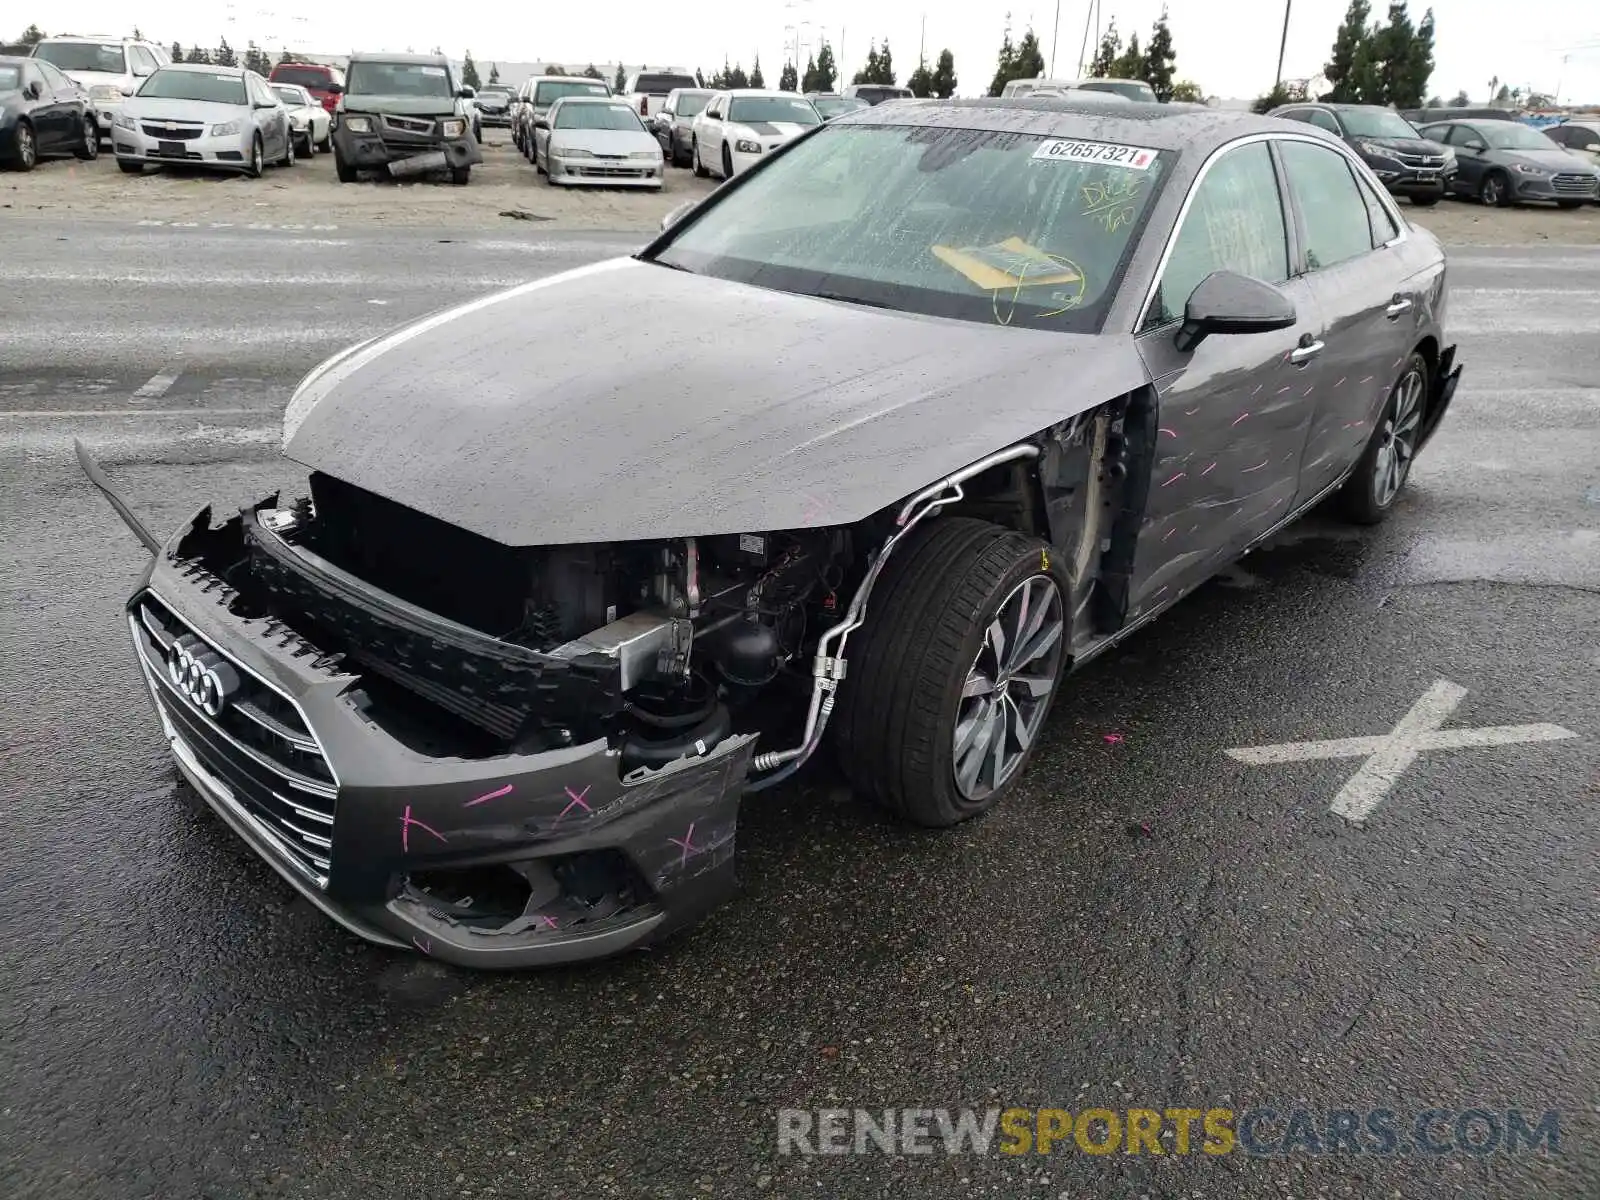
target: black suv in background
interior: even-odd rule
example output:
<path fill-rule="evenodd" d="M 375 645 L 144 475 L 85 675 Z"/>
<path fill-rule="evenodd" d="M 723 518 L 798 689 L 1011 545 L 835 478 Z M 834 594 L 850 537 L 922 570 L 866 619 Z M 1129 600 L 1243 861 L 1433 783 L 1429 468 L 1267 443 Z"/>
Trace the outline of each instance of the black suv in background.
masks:
<path fill-rule="evenodd" d="M 1452 150 L 1424 138 L 1395 110 L 1373 105 L 1299 103 L 1275 108 L 1269 115 L 1312 124 L 1338 137 L 1358 153 L 1392 194 L 1409 198 L 1417 206 L 1431 206 L 1449 192 L 1451 179 L 1459 168 Z"/>

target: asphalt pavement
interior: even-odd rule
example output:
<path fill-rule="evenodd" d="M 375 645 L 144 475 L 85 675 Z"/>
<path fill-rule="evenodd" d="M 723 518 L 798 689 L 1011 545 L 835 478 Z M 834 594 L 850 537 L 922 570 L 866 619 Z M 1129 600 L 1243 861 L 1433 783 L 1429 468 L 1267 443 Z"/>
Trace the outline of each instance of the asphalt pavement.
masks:
<path fill-rule="evenodd" d="M 593 966 L 517 976 L 478 976 L 356 942 L 318 915 L 177 786 L 118 614 L 143 552 L 71 462 L 71 438 L 88 442 L 138 510 L 163 533 L 209 500 L 223 511 L 297 479 L 277 454 L 278 416 L 299 375 L 338 348 L 450 303 L 633 247 L 637 236 L 531 234 L 528 238 L 6 221 L 0 227 L 8 284 L 0 304 L 0 663 L 8 694 L 0 715 L 0 1194 L 17 1197 L 925 1197 L 1594 1197 L 1600 1187 L 1600 307 L 1600 251 L 1545 246 L 1454 251 L 1452 327 L 1467 371 L 1450 415 L 1385 526 L 1356 532 L 1313 516 L 1067 684 L 1022 794 L 992 816 L 947 833 L 908 830 L 853 799 L 823 768 L 744 805 L 739 897 L 702 926 L 652 951 Z M 1557 1112 L 1560 1144 L 1537 1153 L 1346 1154 L 1087 1154 L 779 1155 L 778 1110 L 948 1108 L 1339 1110 Z M 1361 822 L 1332 811 L 1354 789 L 1370 803 Z M 1281 746 L 1355 737 L 1364 749 Z"/>

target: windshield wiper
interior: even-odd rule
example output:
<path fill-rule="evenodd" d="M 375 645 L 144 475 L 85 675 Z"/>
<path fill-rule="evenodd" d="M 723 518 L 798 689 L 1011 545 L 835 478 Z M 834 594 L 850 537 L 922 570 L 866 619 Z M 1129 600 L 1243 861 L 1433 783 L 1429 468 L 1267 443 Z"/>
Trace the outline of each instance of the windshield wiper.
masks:
<path fill-rule="evenodd" d="M 814 291 L 798 293 L 821 299 L 847 303 L 859 306 L 896 311 L 901 311 L 897 306 L 882 302 L 829 291 Z"/>

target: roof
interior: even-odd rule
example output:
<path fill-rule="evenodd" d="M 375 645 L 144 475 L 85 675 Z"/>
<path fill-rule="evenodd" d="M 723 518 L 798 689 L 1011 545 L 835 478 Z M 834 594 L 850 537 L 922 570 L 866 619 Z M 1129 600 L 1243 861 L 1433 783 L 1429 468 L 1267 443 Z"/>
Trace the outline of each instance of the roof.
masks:
<path fill-rule="evenodd" d="M 246 73 L 247 68 L 236 66 L 229 66 L 214 64 L 188 63 L 179 63 L 175 62 L 157 69 L 165 71 L 178 71 L 194 73 L 219 74 L 232 74 L 242 76 Z"/>
<path fill-rule="evenodd" d="M 627 97 L 616 95 L 579 94 L 559 97 L 552 103 L 562 105 L 601 104 L 617 105 L 628 108 L 631 113 L 633 109 L 629 103 Z"/>
<path fill-rule="evenodd" d="M 734 97 L 764 97 L 787 98 L 802 98 L 795 93 L 777 89 L 757 88 L 738 88 L 734 89 L 721 89 L 722 93 Z"/>
<path fill-rule="evenodd" d="M 355 52 L 350 55 L 349 61 L 353 63 L 363 61 L 382 63 L 444 66 L 449 66 L 449 59 L 444 55 L 370 52 Z"/>
<path fill-rule="evenodd" d="M 1203 153 L 1239 137 L 1262 132 L 1293 132 L 1304 136 L 1307 128 L 1303 124 L 1241 112 L 1136 101 L 1111 104 L 1086 100 L 1076 93 L 1057 97 L 1037 98 L 896 101 L 840 116 L 834 124 L 923 125 L 1111 141 L 1162 150 L 1196 150 Z"/>

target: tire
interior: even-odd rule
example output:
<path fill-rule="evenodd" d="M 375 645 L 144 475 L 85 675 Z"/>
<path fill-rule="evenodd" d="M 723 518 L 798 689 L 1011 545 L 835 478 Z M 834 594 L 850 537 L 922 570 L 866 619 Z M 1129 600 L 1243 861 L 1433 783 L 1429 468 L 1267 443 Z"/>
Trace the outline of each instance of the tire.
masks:
<path fill-rule="evenodd" d="M 317 149 L 323 153 L 331 153 L 333 148 L 331 133 L 331 123 L 329 131 L 317 145 Z"/>
<path fill-rule="evenodd" d="M 1420 354 L 1412 353 L 1386 401 L 1368 443 L 1350 476 L 1337 495 L 1335 506 L 1342 517 L 1355 524 L 1374 525 L 1381 522 L 1404 487 L 1414 460 L 1429 393 L 1427 363 Z M 1403 452 L 1403 458 L 1395 465 L 1390 445 Z"/>
<path fill-rule="evenodd" d="M 1581 200 L 1557 200 L 1557 207 L 1564 210 L 1569 210 L 1576 209 L 1582 206 L 1585 202 Z"/>
<path fill-rule="evenodd" d="M 481 123 L 474 123 L 473 132 L 475 142 L 479 144 L 483 143 L 483 136 Z"/>
<path fill-rule="evenodd" d="M 471 166 L 464 166 L 450 169 L 450 180 L 453 186 L 465 186 L 470 182 Z"/>
<path fill-rule="evenodd" d="M 1437 204 L 1439 200 L 1439 196 L 1425 196 L 1419 197 L 1415 196 L 1411 198 L 1411 203 L 1417 207 L 1431 207 Z"/>
<path fill-rule="evenodd" d="M 84 125 L 84 134 L 80 145 L 74 149 L 74 156 L 81 161 L 94 161 L 99 155 L 100 138 L 98 124 L 95 118 L 91 115 L 86 118 Z"/>
<path fill-rule="evenodd" d="M 125 174 L 138 175 L 142 174 L 144 169 L 144 163 L 125 159 L 117 159 L 118 168 Z"/>
<path fill-rule="evenodd" d="M 38 158 L 37 143 L 32 126 L 27 121 L 18 121 L 14 136 L 14 149 L 12 163 L 14 169 L 20 172 L 31 172 L 37 164 Z"/>
<path fill-rule="evenodd" d="M 707 178 L 710 174 L 701 161 L 697 136 L 692 140 L 691 153 L 693 174 L 699 178 Z"/>
<path fill-rule="evenodd" d="M 722 171 L 724 180 L 731 180 L 733 177 L 733 171 L 730 148 L 724 143 L 721 154 Z"/>
<path fill-rule="evenodd" d="M 316 145 L 310 130 L 303 137 L 299 151 L 304 158 L 313 159 L 316 153 Z"/>
<path fill-rule="evenodd" d="M 1484 178 L 1479 187 L 1478 197 L 1483 204 L 1492 207 L 1508 207 L 1511 203 L 1509 181 L 1502 171 L 1490 171 Z"/>
<path fill-rule="evenodd" d="M 286 138 L 285 154 L 278 165 L 286 168 L 295 166 L 297 159 L 297 149 L 295 136 L 291 135 Z"/>
<path fill-rule="evenodd" d="M 357 168 L 345 162 L 335 148 L 334 152 L 336 177 L 340 183 L 352 183 L 358 181 L 358 173 Z"/>
<path fill-rule="evenodd" d="M 849 665 L 831 730 L 840 764 L 855 788 L 905 819 L 926 827 L 949 827 L 1000 804 L 1021 780 L 1058 688 L 1066 658 L 1066 585 L 1060 564 L 1051 563 L 1045 542 L 976 519 L 932 518 L 911 533 L 891 557 L 869 603 L 867 621 L 847 650 Z M 994 742 L 983 733 L 993 701 L 967 687 L 987 673 L 988 697 L 996 695 L 993 682 L 1014 670 L 995 658 L 990 629 L 1001 622 L 1007 650 L 1044 644 L 1025 685 L 1018 684 L 1021 673 L 999 689 L 1001 711 L 1020 718 L 1015 730 L 1006 724 L 999 758 L 982 751 Z M 1044 613 L 1043 623 L 1024 641 L 1009 622 L 1021 594 L 1030 596 L 1029 614 Z M 958 780 L 958 770 L 973 767 L 977 753 L 978 780 Z M 957 738 L 966 740 L 970 749 L 963 754 Z"/>
<path fill-rule="evenodd" d="M 251 158 L 245 169 L 246 176 L 253 179 L 260 178 L 263 172 L 264 162 L 264 150 L 262 138 L 258 133 L 253 139 L 251 153 Z"/>

